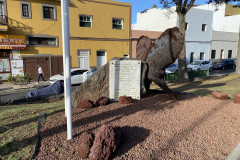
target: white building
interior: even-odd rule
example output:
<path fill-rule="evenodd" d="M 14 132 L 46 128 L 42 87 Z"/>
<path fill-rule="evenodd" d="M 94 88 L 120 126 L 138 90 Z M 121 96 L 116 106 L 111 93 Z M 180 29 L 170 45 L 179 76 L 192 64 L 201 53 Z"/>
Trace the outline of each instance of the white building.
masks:
<path fill-rule="evenodd" d="M 191 8 L 189 12 L 187 13 L 186 18 L 186 34 L 185 38 L 186 44 L 186 50 L 187 64 L 197 59 L 204 59 L 208 60 L 210 56 L 210 46 L 212 31 L 212 25 L 213 13 L 214 12 L 195 8 Z M 168 28 L 178 26 L 178 16 L 175 11 L 175 7 L 171 7 L 173 8 L 163 10 L 154 8 L 150 9 L 143 13 L 137 13 L 137 23 L 131 26 L 134 31 L 135 30 L 159 31 L 163 31 Z"/>
<path fill-rule="evenodd" d="M 213 23 L 212 28 L 213 30 L 211 48 L 210 59 L 221 59 L 232 58 L 236 58 L 237 54 L 238 37 L 238 33 L 240 28 L 240 9 L 238 8 L 233 8 L 231 4 L 226 4 L 224 3 L 220 5 L 209 4 L 200 6 L 197 6 L 196 8 L 213 11 Z"/>
<path fill-rule="evenodd" d="M 214 60 L 215 59 L 221 59 L 236 58 L 237 54 L 238 38 L 238 33 L 227 32 L 213 31 L 212 38 L 211 48 L 210 59 Z"/>

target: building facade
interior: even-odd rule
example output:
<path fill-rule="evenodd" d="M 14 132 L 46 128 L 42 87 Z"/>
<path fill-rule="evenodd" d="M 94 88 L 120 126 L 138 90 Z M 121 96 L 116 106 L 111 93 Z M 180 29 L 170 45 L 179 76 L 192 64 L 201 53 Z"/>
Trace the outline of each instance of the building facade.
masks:
<path fill-rule="evenodd" d="M 213 31 L 212 38 L 211 49 L 210 58 L 211 60 L 220 59 L 227 59 L 236 58 L 237 56 L 238 39 L 239 37 L 238 33 L 227 32 Z"/>
<path fill-rule="evenodd" d="M 54 0 L 28 0 L 24 1 L 4 0 L 0 0 L 0 76 L 4 79 L 17 70 L 12 67 L 13 62 L 19 63 L 19 72 L 27 72 L 36 77 L 37 68 L 36 65 L 41 64 L 46 77 L 59 73 L 63 71 L 62 47 L 61 12 L 61 5 L 60 1 Z M 123 57 L 130 54 L 130 44 L 129 40 L 130 36 L 131 14 L 131 4 L 109 0 L 72 0 L 69 4 L 70 44 L 71 67 L 78 67 L 86 69 L 95 68 L 99 68 L 114 57 Z"/>
<path fill-rule="evenodd" d="M 196 8 L 207 10 L 213 12 L 213 23 L 212 28 L 213 30 L 211 48 L 210 55 L 210 59 L 214 60 L 215 59 L 219 59 L 236 58 L 237 54 L 238 35 L 240 28 L 240 8 L 236 7 L 235 9 L 232 4 L 228 4 L 224 3 L 219 5 L 210 4 L 198 6 Z"/>
<path fill-rule="evenodd" d="M 136 49 L 137 43 L 139 39 L 141 36 L 145 36 L 149 37 L 152 41 L 153 42 L 158 38 L 159 38 L 162 33 L 163 32 L 152 31 L 148 31 L 136 30 L 132 30 L 131 33 L 131 41 L 132 45 L 131 45 L 132 47 L 131 52 L 132 58 L 136 58 Z"/>
<path fill-rule="evenodd" d="M 186 53 L 187 63 L 190 63 L 197 59 L 209 59 L 210 45 L 211 41 L 212 29 L 212 24 L 213 12 L 195 8 L 191 8 L 189 12 L 186 15 L 186 33 L 185 37 L 186 45 Z M 160 31 L 162 32 L 168 28 L 178 26 L 178 16 L 175 11 L 175 7 L 167 9 L 163 9 L 165 10 L 155 8 L 149 9 L 145 12 L 137 14 L 137 24 L 132 25 L 132 29 L 137 30 L 156 31 Z"/>

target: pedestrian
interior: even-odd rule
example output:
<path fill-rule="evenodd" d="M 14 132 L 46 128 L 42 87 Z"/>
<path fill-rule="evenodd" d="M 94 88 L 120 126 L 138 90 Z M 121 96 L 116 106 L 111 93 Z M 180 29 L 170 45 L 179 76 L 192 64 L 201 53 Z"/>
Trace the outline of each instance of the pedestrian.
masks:
<path fill-rule="evenodd" d="M 42 68 L 38 63 L 37 67 L 38 65 L 38 80 L 36 81 L 39 81 L 35 84 L 39 84 L 40 76 L 42 78 L 45 83 L 46 83 L 46 81 L 43 76 L 44 74 L 42 70 Z"/>

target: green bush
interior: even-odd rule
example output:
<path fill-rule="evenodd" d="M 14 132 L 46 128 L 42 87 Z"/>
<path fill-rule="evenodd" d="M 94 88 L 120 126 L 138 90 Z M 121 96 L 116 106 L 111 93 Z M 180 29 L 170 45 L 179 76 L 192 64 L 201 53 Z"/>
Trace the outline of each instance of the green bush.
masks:
<path fill-rule="evenodd" d="M 2 79 L 1 75 L 0 77 L 0 81 Z"/>
<path fill-rule="evenodd" d="M 31 76 L 27 73 L 25 73 L 24 76 L 9 76 L 8 78 L 8 82 L 11 82 L 15 84 L 26 84 L 31 82 L 33 78 L 33 76 Z"/>

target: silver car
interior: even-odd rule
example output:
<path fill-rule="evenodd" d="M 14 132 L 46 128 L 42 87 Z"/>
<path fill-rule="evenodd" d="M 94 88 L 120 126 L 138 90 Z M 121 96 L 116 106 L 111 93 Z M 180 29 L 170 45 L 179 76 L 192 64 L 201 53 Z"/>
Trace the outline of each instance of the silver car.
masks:
<path fill-rule="evenodd" d="M 197 60 L 193 62 L 187 66 L 188 70 L 209 70 L 211 72 L 213 70 L 212 63 L 211 61 L 201 60 Z"/>

